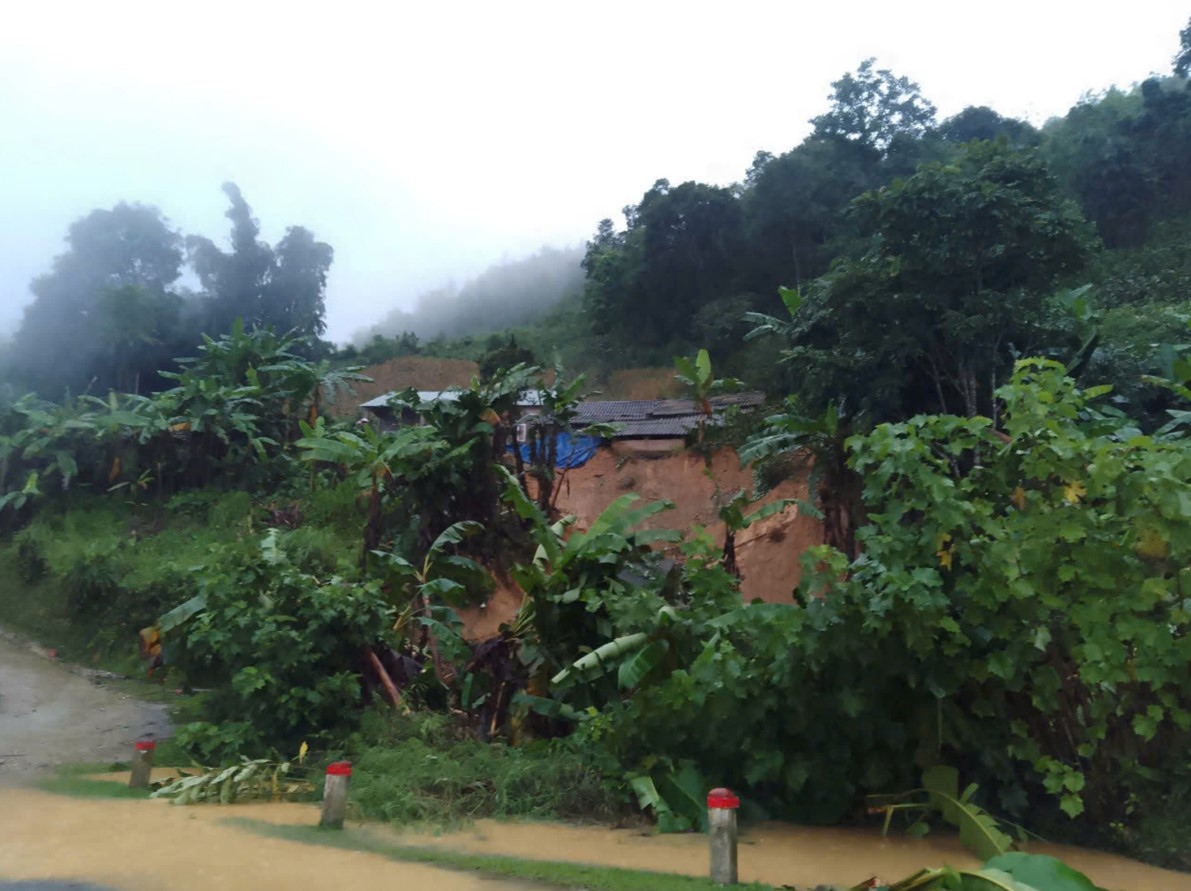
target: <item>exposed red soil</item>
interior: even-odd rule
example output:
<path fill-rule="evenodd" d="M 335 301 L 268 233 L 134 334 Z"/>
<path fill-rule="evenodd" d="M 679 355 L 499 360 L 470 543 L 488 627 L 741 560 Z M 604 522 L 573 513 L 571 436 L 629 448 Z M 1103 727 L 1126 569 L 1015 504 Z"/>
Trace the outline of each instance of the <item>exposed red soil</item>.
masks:
<path fill-rule="evenodd" d="M 615 499 L 628 492 L 638 495 L 641 504 L 662 500 L 674 501 L 675 508 L 655 515 L 642 524 L 644 528 L 667 528 L 689 533 L 697 527 L 707 528 L 720 548 L 724 542 L 725 526 L 718 520 L 717 485 L 722 503 L 742 489 L 752 492 L 753 482 L 750 469 L 740 467 L 735 450 L 723 449 L 716 453 L 708 465 L 700 455 L 678 448 L 668 440 L 642 442 L 623 442 L 601 447 L 592 460 L 580 468 L 568 471 L 562 480 L 557 505 L 563 515 L 575 515 L 578 528 L 587 528 Z M 800 579 L 800 556 L 809 548 L 823 543 L 822 524 L 815 518 L 801 514 L 793 504 L 783 512 L 755 523 L 739 535 L 736 549 L 743 599 L 792 604 L 792 591 Z M 476 640 L 495 635 L 501 624 L 513 618 L 523 596 L 511 581 L 500 581 L 484 607 L 460 611 L 466 637 Z M 748 510 L 784 498 L 807 499 L 807 480 L 784 482 Z"/>
<path fill-rule="evenodd" d="M 359 404 L 389 392 L 412 387 L 421 390 L 442 390 L 453 386 L 466 387 L 478 372 L 478 366 L 470 360 L 421 357 L 402 357 L 363 369 L 361 373 L 373 379 L 372 383 L 358 383 L 354 385 L 355 396 L 346 393 L 338 396 L 336 402 L 327 407 L 332 416 L 342 418 L 355 418 L 359 413 Z"/>

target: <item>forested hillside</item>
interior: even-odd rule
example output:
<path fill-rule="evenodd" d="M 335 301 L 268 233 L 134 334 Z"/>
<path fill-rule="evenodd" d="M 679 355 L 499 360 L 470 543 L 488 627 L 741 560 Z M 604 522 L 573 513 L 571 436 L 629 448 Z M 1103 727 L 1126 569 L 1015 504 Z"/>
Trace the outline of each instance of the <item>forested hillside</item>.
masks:
<path fill-rule="evenodd" d="M 582 297 L 546 319 L 511 333 L 542 359 L 559 353 L 569 365 L 602 374 L 619 367 L 670 364 L 672 357 L 705 346 L 725 369 L 775 393 L 794 383 L 790 366 L 778 371 L 771 343 L 741 340 L 750 329 L 745 312 L 782 313 L 778 287 L 797 288 L 812 307 L 844 288 L 866 309 L 844 335 L 837 308 L 797 333 L 799 347 L 814 351 L 812 366 L 853 360 L 840 347 L 859 348 L 875 365 L 908 364 L 910 375 L 939 376 L 924 366 L 939 361 L 940 312 L 983 313 L 987 329 L 965 331 L 963 337 L 998 341 L 1002 355 L 993 361 L 1003 372 L 1007 355 L 1038 350 L 1068 359 L 1094 329 L 1098 339 L 1081 367 L 1090 375 L 1131 391 L 1140 371 L 1158 371 L 1152 343 L 1181 337 L 1177 317 L 1191 293 L 1185 219 L 1191 211 L 1191 96 L 1181 75 L 1147 80 L 1135 87 L 1090 97 L 1041 129 L 975 106 L 942 121 L 915 84 L 868 61 L 834 84 L 829 106 L 804 142 L 782 154 L 759 152 L 739 183 L 728 186 L 660 179 L 617 221 L 601 220 L 582 260 L 587 279 Z M 1052 224 L 1066 229 L 1066 255 L 1048 250 L 1051 268 L 1030 267 L 1028 282 L 1002 258 L 1001 278 L 961 284 L 952 274 L 979 257 L 992 258 L 1021 225 L 1053 238 Z M 886 309 L 901 317 L 903 307 L 889 302 L 908 289 L 919 293 L 934 288 L 949 292 L 927 318 L 905 319 L 898 343 L 885 342 Z M 886 262 L 911 260 L 938 273 L 933 282 L 895 274 L 882 283 L 867 278 L 862 296 L 851 278 L 883 251 Z M 977 201 L 1002 200 L 1002 227 L 967 232 Z M 478 358 L 496 342 L 472 338 L 427 347 L 434 353 Z M 1138 314 L 1157 326 L 1149 343 L 1138 341 Z M 993 321 L 975 302 L 1013 316 L 1012 327 Z M 935 256 L 925 234 L 937 243 L 946 236 L 946 256 Z M 961 396 L 954 389 L 933 402 L 941 407 Z M 927 404 L 909 396 L 904 412 Z M 1090 284 L 1077 300 L 1063 294 Z M 990 141 L 991 148 L 972 149 L 972 140 Z"/>
<path fill-rule="evenodd" d="M 582 249 L 544 247 L 530 257 L 502 262 L 487 269 L 458 288 L 447 286 L 419 295 L 412 310 L 392 309 L 379 322 L 354 337 L 356 346 L 364 346 L 377 336 L 392 338 L 408 333 L 424 341 L 485 333 L 534 322 L 566 301 L 578 298 L 583 288 Z"/>
<path fill-rule="evenodd" d="M 131 658 L 135 640 L 172 687 L 198 690 L 176 745 L 203 764 L 241 765 L 244 757 L 353 761 L 352 799 L 362 815 L 406 822 L 492 815 L 587 817 L 641 809 L 664 831 L 700 828 L 708 789 L 725 783 L 741 794 L 747 818 L 831 822 L 911 816 L 913 833 L 949 821 L 985 860 L 1014 846 L 1010 824 L 1191 869 L 1191 674 L 1191 96 L 1191 23 L 1171 75 L 1089 98 L 1041 129 L 974 107 L 941 121 L 918 86 L 869 60 L 839 79 L 806 140 L 782 154 L 760 153 L 737 185 L 658 181 L 617 222 L 600 220 L 581 260 L 582 292 L 566 299 L 570 254 L 547 251 L 469 283 L 434 324 L 479 332 L 491 321 L 558 305 L 532 325 L 427 341 L 411 330 L 335 351 L 321 339 L 332 249 L 298 226 L 269 246 L 237 188 L 228 185 L 231 249 L 174 231 L 158 211 L 132 203 L 76 222 L 5 355 L 0 403 L 0 620 L 72 641 L 68 656 Z M 714 527 L 661 528 L 675 498 L 642 505 L 604 474 L 587 478 L 619 496 L 584 528 L 558 506 L 568 480 L 564 445 L 621 469 L 606 426 L 583 426 L 579 403 L 600 380 L 632 365 L 657 365 L 701 414 L 681 445 L 695 470 L 731 461 L 751 471 L 754 488 L 713 489 Z M 326 411 L 356 378 L 351 364 L 417 354 L 477 360 L 475 378 L 448 397 L 423 400 L 413 387 L 392 396 L 394 428 Z M 772 603 L 744 602 L 736 546 L 754 523 L 788 510 L 815 518 L 824 543 L 801 551 L 802 571 Z M 518 612 L 489 640 L 466 640 L 458 610 L 484 611 L 493 591 L 521 596 Z M 765 410 L 715 409 L 714 395 L 750 384 L 768 392 Z M 924 872 L 901 886 L 940 891 L 958 876 Z M 767 490 L 793 478 L 808 498 L 761 500 Z M 187 263 L 202 290 L 178 287 Z"/>

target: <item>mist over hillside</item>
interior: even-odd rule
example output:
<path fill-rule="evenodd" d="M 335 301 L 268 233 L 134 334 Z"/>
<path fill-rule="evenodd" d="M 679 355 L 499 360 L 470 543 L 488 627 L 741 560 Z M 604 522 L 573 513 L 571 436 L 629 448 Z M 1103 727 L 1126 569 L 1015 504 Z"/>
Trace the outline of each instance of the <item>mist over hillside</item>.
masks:
<path fill-rule="evenodd" d="M 582 246 L 560 248 L 544 246 L 529 257 L 497 263 L 459 287 L 448 285 L 428 291 L 419 296 L 413 310 L 393 309 L 373 325 L 358 332 L 353 339 L 359 345 L 378 335 L 390 337 L 411 331 L 424 341 L 440 336 L 452 337 L 496 331 L 528 323 L 541 317 L 569 298 L 577 297 L 583 289 L 584 274 L 580 264 L 585 253 Z"/>

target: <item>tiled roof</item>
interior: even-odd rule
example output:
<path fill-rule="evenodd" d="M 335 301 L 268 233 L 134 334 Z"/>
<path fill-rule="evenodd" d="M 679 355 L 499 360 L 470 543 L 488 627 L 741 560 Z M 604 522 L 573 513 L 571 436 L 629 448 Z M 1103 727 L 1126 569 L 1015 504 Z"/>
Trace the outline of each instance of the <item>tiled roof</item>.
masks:
<path fill-rule="evenodd" d="M 457 388 L 439 391 L 417 391 L 418 399 L 423 402 L 452 402 L 457 401 L 464 390 Z M 387 409 L 389 405 L 389 400 L 398 395 L 398 391 L 392 391 L 360 404 L 360 408 L 371 409 Z M 518 405 L 524 407 L 535 407 L 541 404 L 540 392 L 534 391 L 526 391 L 518 401 Z"/>
<path fill-rule="evenodd" d="M 682 438 L 697 428 L 703 415 L 692 399 L 669 399 L 664 400 L 630 400 L 582 401 L 576 407 L 574 426 L 581 428 L 595 424 L 608 425 L 614 429 L 613 439 L 649 438 Z M 729 407 L 737 406 L 746 411 L 759 407 L 764 401 L 763 393 L 747 392 L 711 397 L 713 416 L 707 423 L 714 425 L 721 421 L 724 413 Z M 458 398 L 459 390 L 440 391 L 419 391 L 421 401 L 453 400 Z M 390 393 L 362 404 L 362 408 L 384 411 L 388 408 L 388 401 L 394 394 Z M 532 391 L 526 393 L 520 404 L 525 407 L 539 405 L 538 394 Z"/>
<path fill-rule="evenodd" d="M 703 416 L 693 400 L 685 399 L 659 400 L 583 401 L 576 408 L 575 424 L 580 427 L 595 424 L 607 424 L 615 429 L 614 438 L 673 438 L 682 437 L 697 428 Z M 712 397 L 713 418 L 708 422 L 716 425 L 722 418 L 723 412 L 731 406 L 739 406 L 743 411 L 755 408 L 763 404 L 764 396 L 760 393 L 742 393 Z"/>

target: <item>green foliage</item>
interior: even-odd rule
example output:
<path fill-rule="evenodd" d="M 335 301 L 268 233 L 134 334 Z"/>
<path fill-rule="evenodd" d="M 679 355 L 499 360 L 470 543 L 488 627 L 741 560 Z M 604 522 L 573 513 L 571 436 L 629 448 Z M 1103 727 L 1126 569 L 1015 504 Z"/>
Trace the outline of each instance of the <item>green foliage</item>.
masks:
<path fill-rule="evenodd" d="M 14 525 L 28 519 L 37 500 L 56 488 L 88 487 L 128 496 L 135 501 L 212 483 L 277 485 L 291 473 L 288 450 L 301 422 L 318 416 L 322 399 L 361 377 L 349 369 L 331 370 L 327 365 L 308 362 L 295 352 L 302 342 L 260 330 L 246 331 L 237 323 L 229 335 L 205 339 L 196 358 L 179 360 L 181 372 L 162 372 L 178 385 L 152 398 L 111 393 L 107 399 L 85 396 L 55 405 L 28 395 L 0 406 L 0 523 Z"/>
<path fill-rule="evenodd" d="M 933 105 L 921 95 L 918 85 L 885 69 L 874 69 L 876 59 L 868 58 L 859 65 L 855 74 L 848 73 L 833 84 L 832 107 L 830 111 L 813 119 L 815 137 L 851 140 L 883 155 L 889 152 L 897 140 L 911 141 L 920 137 L 934 124 L 935 110 Z"/>
<path fill-rule="evenodd" d="M 602 755 L 609 773 L 618 773 L 667 828 L 689 828 L 701 819 L 700 799 L 712 785 L 727 784 L 744 792 L 757 813 L 832 820 L 849 809 L 857 792 L 906 779 L 913 748 L 892 679 L 873 671 L 879 660 L 850 630 L 833 633 L 841 620 L 829 602 L 806 611 L 779 605 L 741 604 L 735 582 L 720 562 L 721 553 L 707 538 L 696 536 L 682 546 L 683 562 L 672 564 L 641 544 L 668 534 L 634 531 L 660 504 L 637 509 L 627 496 L 615 502 L 589 530 L 567 533 L 565 522 L 551 526 L 540 515 L 534 524 L 540 546 L 533 562 L 514 571 L 529 600 L 512 631 L 520 637 L 520 655 L 530 671 L 529 692 L 549 692 L 550 701 L 530 696 L 525 705 L 550 718 L 578 724 L 578 739 Z M 508 495 L 527 516 L 536 509 L 511 485 Z"/>
<path fill-rule="evenodd" d="M 506 339 L 494 335 L 489 338 L 487 352 L 479 359 L 479 373 L 482 380 L 491 380 L 497 373 L 511 369 L 519 365 L 533 366 L 537 361 L 533 352 L 518 342 L 515 335 L 510 334 Z"/>
<path fill-rule="evenodd" d="M 1091 400 L 1100 392 L 1078 390 L 1056 364 L 1036 360 L 1020 364 L 1012 384 L 1002 389 L 1004 440 L 986 418 L 920 417 L 852 439 L 855 467 L 864 477 L 871 524 L 861 532 L 862 550 L 845 583 L 828 580 L 833 596 L 863 604 L 870 645 L 894 648 L 888 666 L 923 703 L 941 703 L 944 747 L 971 760 L 978 778 L 996 786 L 1007 805 L 1047 796 L 1072 817 L 1086 810 L 1098 821 L 1128 819 L 1129 792 L 1142 799 L 1189 778 L 1177 757 L 1191 730 L 1186 646 L 1183 571 L 1191 541 L 1186 484 L 1191 456 L 1183 442 L 1157 442 L 1092 409 Z"/>
<path fill-rule="evenodd" d="M 67 238 L 68 250 L 54 260 L 52 271 L 32 281 L 33 302 L 29 305 L 6 358 L 10 374 L 45 397 L 59 399 L 68 391 L 82 394 L 98 383 L 99 393 L 111 387 L 134 390 L 154 385 L 158 368 L 167 367 L 173 350 L 187 344 L 181 330 L 182 299 L 169 290 L 180 276 L 183 258 L 180 237 L 156 208 L 123 202 L 110 210 L 96 210 L 71 225 Z"/>
<path fill-rule="evenodd" d="M 1047 170 L 1033 155 L 1014 153 L 1005 146 L 975 143 L 963 147 L 953 162 L 923 165 L 915 175 L 858 198 L 852 212 L 865 239 L 793 303 L 786 301 L 788 321 L 758 314 L 756 334 L 771 332 L 784 336 L 801 406 L 812 414 L 841 399 L 853 413 L 865 412 L 875 420 L 904 417 L 923 411 L 989 412 L 997 381 L 1004 379 L 1014 352 L 1055 341 L 1048 335 L 1044 296 L 1051 291 L 1057 277 L 1080 270 L 1092 244 L 1075 204 L 1063 199 Z"/>
<path fill-rule="evenodd" d="M 684 386 L 702 415 L 699 423 L 697 441 L 702 444 L 704 437 L 706 422 L 713 417 L 713 409 L 710 399 L 715 394 L 739 388 L 740 382 L 730 378 L 716 379 L 713 374 L 711 359 L 707 349 L 699 349 L 693 360 L 687 357 L 675 357 L 676 379 Z"/>
<path fill-rule="evenodd" d="M 337 577 L 321 579 L 300 570 L 286 553 L 286 535 L 271 529 L 255 554 L 236 550 L 216 551 L 197 573 L 195 603 L 180 618 L 171 620 L 165 635 L 171 665 L 189 685 L 214 688 L 203 698 L 204 720 L 182 728 L 179 735 L 200 760 L 209 763 L 229 754 L 262 754 L 271 750 L 294 751 L 303 740 L 317 741 L 350 728 L 357 717 L 352 706 L 359 698 L 358 668 L 366 648 L 381 639 L 389 622 L 389 610 L 377 581 L 359 582 Z"/>
<path fill-rule="evenodd" d="M 449 716 L 438 714 L 400 714 L 375 712 L 369 714 L 350 751 L 353 762 L 351 806 L 361 817 L 394 821 L 401 825 L 428 823 L 441 825 L 488 817 L 513 817 L 594 821 L 608 820 L 622 809 L 622 803 L 604 783 L 599 771 L 590 764 L 589 756 L 562 741 L 513 746 L 501 742 L 483 743 L 473 738 Z"/>
<path fill-rule="evenodd" d="M 109 643 L 123 640 L 125 649 L 131 649 L 138 629 L 152 624 L 162 610 L 185 598 L 195 589 L 191 569 L 207 557 L 208 549 L 225 537 L 234 541 L 238 531 L 233 527 L 213 532 L 186 523 L 159 529 L 160 517 L 105 498 L 75 499 L 72 511 L 61 515 L 46 512 L 15 536 L 22 574 L 30 581 L 43 576 L 64 598 L 63 608 L 67 616 L 85 628 L 102 628 Z"/>
<path fill-rule="evenodd" d="M 252 801 L 273 801 L 290 800 L 310 796 L 314 790 L 313 783 L 301 776 L 304 772 L 299 764 L 288 761 L 241 758 L 240 763 L 225 767 L 211 768 L 194 772 L 179 770 L 177 778 L 166 783 L 151 793 L 150 798 L 164 798 L 179 806 L 203 802 L 230 804 Z"/>
<path fill-rule="evenodd" d="M 205 331 L 216 333 L 228 332 L 235 323 L 313 337 L 324 332 L 326 276 L 333 259 L 333 250 L 329 245 L 315 241 L 313 234 L 301 226 L 287 228 L 285 236 L 273 247 L 258 239 L 260 227 L 237 185 L 228 181 L 222 188 L 231 205 L 225 216 L 232 222 L 230 255 L 219 249 L 209 238 L 191 235 L 186 241 L 191 263 L 205 292 L 202 308 Z"/>
<path fill-rule="evenodd" d="M 637 206 L 626 209 L 626 232 L 616 232 L 610 219 L 601 222 L 594 241 L 589 242 L 583 264 L 588 279 L 585 300 L 597 332 L 634 344 L 657 348 L 680 344 L 691 335 L 693 314 L 713 300 L 732 295 L 737 253 L 742 241 L 742 218 L 740 204 L 730 189 L 690 181 L 674 187 L 665 179 L 658 180 Z"/>
<path fill-rule="evenodd" d="M 51 399 L 69 398 L 69 393 L 101 393 L 111 389 L 146 395 L 169 385 L 160 373 L 176 370 L 175 357 L 196 347 L 203 331 L 214 338 L 229 332 L 238 318 L 250 327 L 269 327 L 314 338 L 324 330 L 324 290 L 333 250 L 302 227 L 290 227 L 275 248 L 258 241 L 259 228 L 237 187 L 229 183 L 224 188 L 231 202 L 233 253 L 225 254 L 208 239 L 194 235 L 184 240 L 156 208 L 123 202 L 110 210 L 95 210 L 69 227 L 67 252 L 56 258 L 51 271 L 30 283 L 35 297 L 3 358 L 4 375 Z M 185 245 L 187 260 L 206 292 L 196 295 L 175 291 L 183 268 Z"/>
<path fill-rule="evenodd" d="M 923 788 L 903 795 L 870 797 L 872 811 L 885 811 L 884 833 L 888 831 L 893 816 L 897 813 L 911 812 L 920 815 L 907 831 L 911 836 L 920 837 L 931 829 L 925 818 L 932 813 L 938 813 L 944 821 L 958 829 L 961 843 L 984 860 L 1011 851 L 1014 842 L 996 818 L 989 814 L 974 801 L 979 787 L 973 783 L 960 792 L 958 782 L 958 772 L 955 768 L 943 765 L 934 765 L 923 772 Z"/>
<path fill-rule="evenodd" d="M 1087 877 L 1051 856 L 1015 853 L 1001 854 L 990 859 L 978 870 L 944 868 L 940 869 L 928 869 L 888 886 L 889 891 L 1101 891 Z"/>
<path fill-rule="evenodd" d="M 1186 27 L 1180 33 L 1180 49 L 1173 62 L 1173 69 L 1175 74 L 1184 78 L 1191 76 L 1191 19 Z"/>

